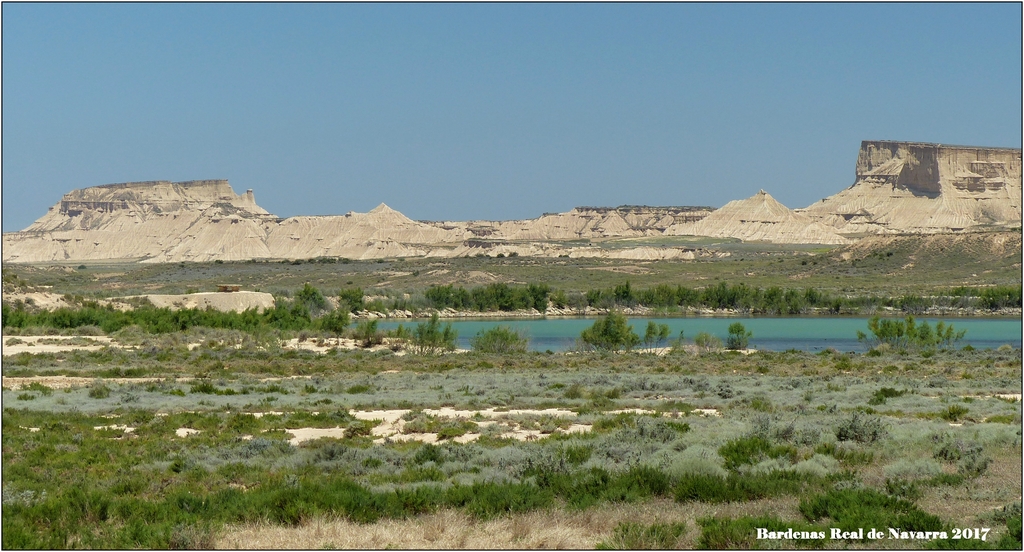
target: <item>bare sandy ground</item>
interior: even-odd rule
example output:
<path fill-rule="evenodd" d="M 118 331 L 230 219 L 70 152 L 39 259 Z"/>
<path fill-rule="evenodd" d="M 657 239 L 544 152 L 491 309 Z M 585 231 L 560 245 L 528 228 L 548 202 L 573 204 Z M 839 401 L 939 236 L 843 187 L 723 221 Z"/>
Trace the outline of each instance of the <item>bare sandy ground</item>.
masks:
<path fill-rule="evenodd" d="M 2 354 L 6 356 L 27 352 L 32 354 L 68 352 L 76 350 L 95 351 L 108 346 L 118 348 L 131 348 L 118 343 L 108 336 L 48 336 L 1 336 Z M 298 338 L 282 341 L 281 346 L 286 349 L 303 350 L 325 353 L 335 348 L 346 350 L 353 350 L 359 348 L 358 342 L 353 339 L 339 338 L 298 340 Z M 374 352 L 389 349 L 390 343 L 386 340 L 384 344 L 365 349 L 370 352 Z M 201 341 L 187 344 L 189 350 L 202 346 Z M 406 353 L 400 350 L 394 353 L 400 356 Z"/>
<path fill-rule="evenodd" d="M 38 383 L 54 389 L 60 389 L 89 386 L 98 380 L 106 383 L 125 384 L 133 384 L 163 381 L 168 378 L 151 377 L 147 378 L 103 378 L 79 377 L 59 375 L 55 376 L 2 377 L 2 386 L 7 389 L 18 390 L 34 383 Z M 176 378 L 176 382 L 185 382 L 192 381 L 192 377 Z"/>
<path fill-rule="evenodd" d="M 353 350 L 359 348 L 358 342 L 354 339 L 342 338 L 309 339 L 299 340 L 299 338 L 292 338 L 281 343 L 282 348 L 287 349 L 302 350 L 311 351 L 319 353 L 325 353 L 335 348 L 346 350 Z M 388 339 L 383 344 L 364 349 L 370 352 L 374 352 L 389 349 L 390 343 Z M 395 355 L 404 355 L 405 351 L 395 351 Z"/>
<path fill-rule="evenodd" d="M 439 441 L 437 433 L 404 433 L 405 420 L 401 418 L 411 410 L 378 410 L 376 411 L 349 411 L 356 419 L 381 422 L 371 429 L 371 435 L 375 437 L 374 443 L 417 441 L 427 443 L 435 443 Z M 578 414 L 569 410 L 553 408 L 540 410 L 497 410 L 493 408 L 482 410 L 460 410 L 444 407 L 440 409 L 423 409 L 424 414 L 440 417 L 468 419 L 478 417 L 498 418 L 521 415 L 547 415 L 555 417 L 574 417 Z M 572 424 L 567 428 L 546 434 L 539 430 L 521 428 L 513 422 L 503 424 L 507 429 L 501 433 L 502 437 L 526 441 L 543 438 L 558 433 L 588 433 L 592 427 L 588 424 Z M 334 428 L 303 428 L 285 429 L 292 437 L 289 442 L 296 446 L 306 441 L 327 437 L 344 438 L 345 428 Z M 463 444 L 480 438 L 480 433 L 468 432 L 451 440 Z M 480 428 L 500 423 L 493 420 L 475 422 Z"/>
<path fill-rule="evenodd" d="M 535 429 L 526 429 L 514 421 L 506 419 L 513 416 L 528 415 L 560 417 L 577 417 L 577 413 L 571 410 L 555 408 L 531 410 L 527 409 L 499 410 L 492 408 L 481 410 L 458 410 L 447 407 L 439 409 L 423 409 L 424 414 L 439 417 L 469 419 L 484 417 L 492 420 L 472 420 L 481 428 L 499 424 L 506 428 L 500 433 L 500 437 L 526 441 L 541 439 L 556 434 L 586 433 L 592 430 L 592 425 L 573 423 L 564 428 L 558 428 L 548 433 Z M 406 421 L 401 418 L 411 410 L 353 411 L 349 412 L 358 420 L 376 421 L 381 422 L 371 429 L 371 436 L 375 437 L 374 443 L 417 441 L 427 443 L 435 443 L 439 441 L 437 433 L 404 433 Z M 296 446 L 306 441 L 327 437 L 344 438 L 345 428 L 334 428 L 303 428 L 285 429 L 292 437 L 289 442 Z M 476 432 L 470 432 L 452 439 L 453 442 L 464 443 L 478 439 L 481 434 Z M 655 411 L 635 408 L 609 411 L 608 414 L 628 413 L 639 414 L 654 414 Z M 721 416 L 716 409 L 696 409 L 691 412 L 701 416 Z M 673 413 L 663 413 L 667 417 L 671 417 Z"/>
<path fill-rule="evenodd" d="M 2 336 L 2 355 L 14 355 L 24 352 L 36 354 L 41 353 L 49 353 L 66 352 L 76 350 L 84 350 L 88 351 L 99 350 L 106 346 L 118 346 L 110 337 L 104 336 Z M 89 344 L 72 344 L 71 340 L 88 340 L 94 342 Z M 16 341 L 10 345 L 7 341 Z M 44 340 L 48 343 L 40 343 Z"/>

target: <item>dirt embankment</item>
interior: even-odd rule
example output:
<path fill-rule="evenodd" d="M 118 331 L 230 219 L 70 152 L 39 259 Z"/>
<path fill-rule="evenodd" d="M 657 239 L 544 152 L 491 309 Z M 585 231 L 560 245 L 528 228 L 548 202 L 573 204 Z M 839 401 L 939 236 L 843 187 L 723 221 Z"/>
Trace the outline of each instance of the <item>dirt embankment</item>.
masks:
<path fill-rule="evenodd" d="M 250 309 L 261 310 L 274 308 L 274 298 L 272 294 L 264 292 L 242 291 L 235 292 L 204 292 L 181 295 L 145 295 L 137 297 L 148 299 L 155 306 L 159 308 L 182 309 L 198 309 L 203 310 L 209 308 L 225 312 L 240 312 Z"/>

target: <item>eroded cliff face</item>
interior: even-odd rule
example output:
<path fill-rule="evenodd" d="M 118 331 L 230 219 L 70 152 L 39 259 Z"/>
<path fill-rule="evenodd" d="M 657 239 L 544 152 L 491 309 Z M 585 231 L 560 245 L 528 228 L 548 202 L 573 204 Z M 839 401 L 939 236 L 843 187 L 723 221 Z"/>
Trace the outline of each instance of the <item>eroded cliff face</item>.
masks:
<path fill-rule="evenodd" d="M 579 245 L 578 240 L 669 235 L 698 235 L 777 243 L 842 244 L 865 234 L 941 233 L 990 228 L 1021 227 L 1021 149 L 978 148 L 902 142 L 864 141 L 857 160 L 855 185 L 804 209 L 790 210 L 763 191 L 747 199 L 734 201 L 721 208 L 624 206 L 612 208 L 581 207 L 528 220 L 449 222 L 414 221 L 383 204 L 367 213 L 278 219 L 257 205 L 251 191 L 236 195 L 226 180 L 133 182 L 92 187 L 70 192 L 26 230 L 3 235 L 3 262 L 35 262 L 124 259 L 158 262 L 339 257 L 358 259 L 419 256 L 446 257 L 499 254 L 550 257 L 607 257 L 637 259 L 689 259 L 714 253 L 679 247 L 615 249 Z"/>
<path fill-rule="evenodd" d="M 1000 228 L 1021 226 L 1021 149 L 987 148 L 889 141 L 864 141 L 861 146 L 856 167 L 856 182 L 849 188 L 802 210 L 812 219 L 833 227 L 845 235 L 900 233 L 942 233 L 989 227 Z"/>
<path fill-rule="evenodd" d="M 3 235 L 3 258 L 5 262 L 38 262 L 113 259 L 138 259 L 144 262 L 158 262 L 336 257 L 363 259 L 421 256 L 444 257 L 502 253 L 541 256 L 634 256 L 638 258 L 693 258 L 701 252 L 680 248 L 640 248 L 609 251 L 596 247 L 560 246 L 557 241 L 658 234 L 678 221 L 699 220 L 712 210 L 704 207 L 660 207 L 578 208 L 566 213 L 548 214 L 536 219 L 512 221 L 434 222 L 414 221 L 383 203 L 368 213 L 353 212 L 336 216 L 299 216 L 281 220 L 257 206 L 251 190 L 237 196 L 225 179 L 183 182 L 156 181 L 105 185 L 72 191 L 26 230 Z"/>
<path fill-rule="evenodd" d="M 636 237 L 662 234 L 669 226 L 686 222 L 695 222 L 705 217 L 714 210 L 710 207 L 671 207 L 622 206 L 610 208 L 590 207 L 577 207 L 566 213 L 547 213 L 538 218 L 526 220 L 453 222 L 436 223 L 439 227 L 463 231 L 468 237 L 496 240 L 523 241 L 551 241 L 607 238 L 612 237 Z"/>
<path fill-rule="evenodd" d="M 236 195 L 226 180 L 201 180 L 181 182 L 158 181 L 111 184 L 75 190 L 65 195 L 59 203 L 49 209 L 48 213 L 27 228 L 26 232 L 82 229 L 89 230 L 101 229 L 109 221 L 115 218 L 132 217 L 143 221 L 168 215 L 180 215 L 184 213 L 206 213 L 210 216 L 266 217 L 270 214 L 257 205 L 251 190 L 241 195 Z"/>
<path fill-rule="evenodd" d="M 264 223 L 275 218 L 256 204 L 252 191 L 237 196 L 225 179 L 181 182 L 154 181 L 114 184 L 75 190 L 67 194 L 43 216 L 25 230 L 3 235 L 3 260 L 7 262 L 40 262 L 61 260 L 135 259 L 144 258 L 167 260 L 240 260 L 268 255 Z"/>

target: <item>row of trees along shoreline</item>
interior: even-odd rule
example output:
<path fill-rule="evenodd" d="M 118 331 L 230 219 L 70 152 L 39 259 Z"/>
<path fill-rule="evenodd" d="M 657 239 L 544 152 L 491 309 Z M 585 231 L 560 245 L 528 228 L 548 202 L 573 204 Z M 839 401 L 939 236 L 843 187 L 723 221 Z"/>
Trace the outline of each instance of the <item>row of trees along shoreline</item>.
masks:
<path fill-rule="evenodd" d="M 92 325 L 109 332 L 130 325 L 140 325 L 150 332 L 163 333 L 198 326 L 248 330 L 264 327 L 286 330 L 314 329 L 328 331 L 343 330 L 353 316 L 386 315 L 396 311 L 422 316 L 453 310 L 460 313 L 507 313 L 529 311 L 543 314 L 552 308 L 561 313 L 584 313 L 595 310 L 647 309 L 652 314 L 670 314 L 687 310 L 717 310 L 763 315 L 841 314 L 875 314 L 884 309 L 915 315 L 925 314 L 930 309 L 962 309 L 969 312 L 992 313 L 1021 308 L 1022 286 L 958 287 L 930 296 L 837 296 L 811 288 L 798 289 L 775 287 L 763 288 L 722 282 L 705 288 L 661 285 L 645 289 L 635 289 L 627 282 L 610 288 L 567 293 L 544 284 L 513 285 L 494 283 L 469 289 L 450 285 L 429 287 L 421 295 L 403 294 L 367 297 L 361 288 L 339 289 L 333 302 L 319 289 L 306 283 L 298 292 L 276 296 L 275 307 L 263 311 L 223 312 L 213 310 L 156 308 L 145 301 L 138 302 L 134 309 L 122 310 L 77 296 L 64 296 L 74 306 L 45 311 L 20 301 L 3 302 L 2 323 L 4 328 L 23 328 L 33 326 L 68 328 Z"/>
<path fill-rule="evenodd" d="M 622 309 L 650 309 L 668 312 L 691 309 L 732 311 L 766 315 L 843 314 L 873 313 L 876 309 L 887 308 L 910 314 L 922 314 L 933 308 L 991 311 L 1021 308 L 1022 286 L 954 287 L 930 296 L 907 294 L 894 297 L 882 295 L 838 295 L 812 288 L 759 287 L 722 282 L 703 288 L 663 285 L 642 289 L 635 288 L 628 281 L 610 288 L 575 292 L 553 289 L 546 284 L 509 285 L 504 283 L 495 283 L 469 288 L 452 285 L 433 286 L 425 290 L 420 298 L 410 293 L 395 297 L 353 300 L 363 292 L 359 288 L 339 291 L 339 299 L 345 301 L 353 312 L 427 311 L 488 312 L 512 312 L 534 310 L 541 314 L 552 308 L 557 310 L 583 312 L 589 309 L 607 310 Z"/>

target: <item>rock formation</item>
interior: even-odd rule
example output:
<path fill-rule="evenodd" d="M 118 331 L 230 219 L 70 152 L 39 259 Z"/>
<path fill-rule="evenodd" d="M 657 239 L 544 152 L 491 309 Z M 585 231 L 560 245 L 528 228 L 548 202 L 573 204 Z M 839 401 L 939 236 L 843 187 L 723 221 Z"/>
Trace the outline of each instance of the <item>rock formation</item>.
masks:
<path fill-rule="evenodd" d="M 238 260 L 269 256 L 263 224 L 276 219 L 256 204 L 251 189 L 243 195 L 235 195 L 226 179 L 174 183 L 168 182 L 138 182 L 98 186 L 70 192 L 45 215 L 22 232 L 3 234 L 3 261 L 8 262 L 32 262 L 62 260 L 126 259 L 149 258 L 164 261 L 181 260 Z"/>
<path fill-rule="evenodd" d="M 414 221 L 382 203 L 368 213 L 351 213 L 341 216 L 300 216 L 286 219 L 268 229 L 266 241 L 271 257 L 290 258 L 311 258 L 325 256 L 364 259 L 426 255 L 429 245 L 461 242 L 465 233 L 457 230 L 447 230 L 430 224 Z"/>
<path fill-rule="evenodd" d="M 137 182 L 99 186 L 72 191 L 25 231 L 3 234 L 3 262 L 40 262 L 118 259 L 160 262 L 337 257 L 360 259 L 419 256 L 448 257 L 481 255 L 624 258 L 640 260 L 686 259 L 715 254 L 687 247 L 656 247 L 608 248 L 570 242 L 666 235 L 694 235 L 780 243 L 842 244 L 865 234 L 953 232 L 972 229 L 1021 227 L 1021 150 L 880 141 L 863 143 L 857 164 L 857 180 L 852 187 L 802 210 L 790 210 L 763 191 L 748 199 L 732 201 L 717 211 L 709 207 L 663 207 L 623 206 L 615 208 L 579 207 L 565 213 L 547 214 L 532 220 L 448 222 L 414 221 L 383 204 L 368 213 L 278 219 L 257 205 L 251 190 L 237 196 L 226 180 Z"/>
<path fill-rule="evenodd" d="M 356 259 L 421 256 L 446 257 L 484 255 L 562 256 L 651 259 L 691 258 L 700 253 L 684 248 L 632 248 L 613 250 L 583 246 L 564 246 L 551 242 L 597 238 L 656 235 L 675 222 L 698 220 L 712 211 L 710 207 L 661 207 L 577 208 L 567 213 L 547 214 L 536 219 L 516 221 L 426 222 L 414 221 L 383 203 L 366 214 L 353 212 L 337 216 L 299 216 L 281 220 L 256 205 L 252 191 L 237 196 L 225 180 L 171 183 L 163 181 L 104 185 L 71 192 L 26 230 L 3 235 L 3 258 L 5 262 L 38 262 L 113 259 L 137 259 L 143 262 L 159 262 L 336 257 Z"/>
<path fill-rule="evenodd" d="M 758 241 L 776 243 L 844 244 L 850 241 L 835 233 L 834 229 L 812 220 L 806 215 L 792 211 L 762 189 L 756 194 L 748 199 L 732 201 L 699 221 L 674 225 L 665 230 L 665 235 L 687 235 L 737 238 L 744 241 Z"/>
<path fill-rule="evenodd" d="M 834 227 L 842 234 L 851 236 L 893 233 L 943 233 L 969 229 L 1019 227 L 1021 223 L 1021 149 L 971 147 L 888 141 L 864 141 L 861 146 L 856 168 L 856 181 L 850 188 L 816 203 L 803 210 L 812 219 Z"/>

